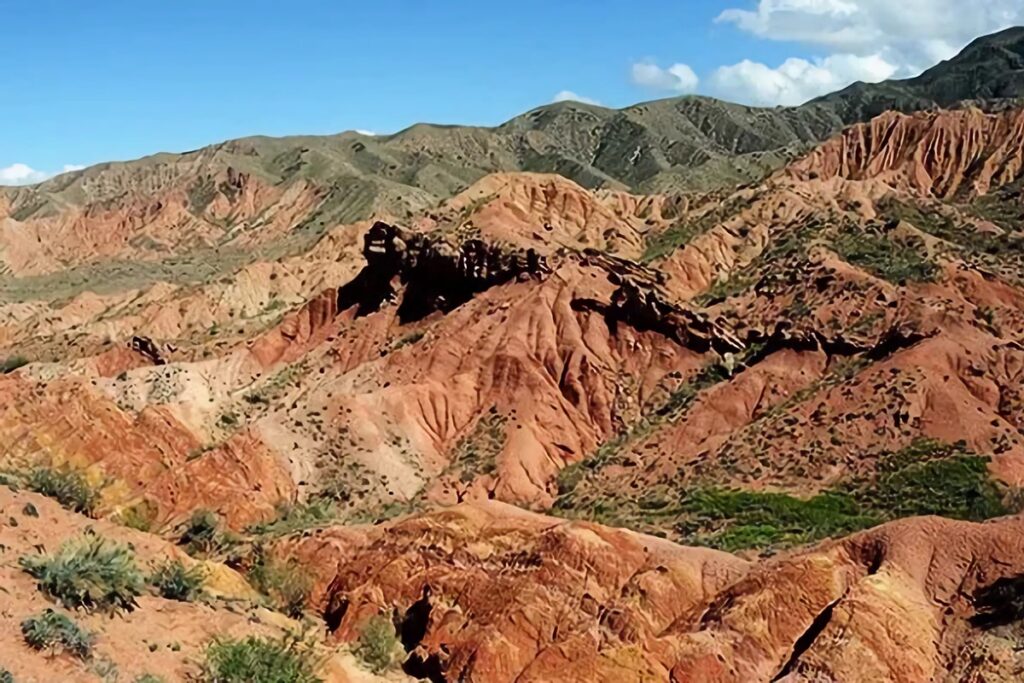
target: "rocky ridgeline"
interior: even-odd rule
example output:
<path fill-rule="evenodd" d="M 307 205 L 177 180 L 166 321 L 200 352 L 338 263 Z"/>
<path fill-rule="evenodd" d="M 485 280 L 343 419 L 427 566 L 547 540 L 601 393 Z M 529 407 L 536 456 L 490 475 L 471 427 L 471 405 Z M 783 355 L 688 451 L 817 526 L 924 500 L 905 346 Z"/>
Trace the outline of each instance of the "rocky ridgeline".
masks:
<path fill-rule="evenodd" d="M 418 320 L 436 311 L 449 312 L 488 288 L 520 278 L 539 278 L 550 272 L 545 258 L 533 249 L 514 249 L 471 238 L 454 245 L 444 237 L 410 232 L 384 222 L 377 222 L 365 233 L 363 252 L 367 264 L 354 279 L 338 290 L 338 311 L 357 306 L 357 315 L 365 315 L 377 311 L 385 302 L 399 302 L 399 318 L 404 323 Z"/>

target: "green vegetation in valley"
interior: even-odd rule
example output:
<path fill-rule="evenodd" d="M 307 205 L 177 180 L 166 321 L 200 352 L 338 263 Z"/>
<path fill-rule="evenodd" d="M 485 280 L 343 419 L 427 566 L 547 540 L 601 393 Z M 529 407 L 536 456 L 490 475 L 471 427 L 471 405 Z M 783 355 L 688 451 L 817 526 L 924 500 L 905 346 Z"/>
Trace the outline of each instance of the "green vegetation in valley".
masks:
<path fill-rule="evenodd" d="M 938 274 L 938 267 L 920 253 L 921 249 L 907 244 L 898 244 L 882 234 L 878 234 L 869 230 L 852 230 L 841 230 L 832 240 L 832 246 L 843 259 L 893 283 L 902 284 L 909 282 L 933 282 Z"/>
<path fill-rule="evenodd" d="M 786 494 L 707 488 L 686 491 L 682 497 L 680 509 L 685 519 L 676 526 L 679 533 L 720 549 L 734 551 L 742 549 L 800 544 L 825 537 L 845 534 L 880 523 L 881 517 L 862 510 L 851 495 L 841 492 L 826 492 L 803 500 Z"/>
<path fill-rule="evenodd" d="M 136 598 L 142 592 L 143 578 L 136 565 L 134 555 L 128 547 L 108 542 L 96 535 L 67 542 L 54 555 L 24 556 L 19 560 L 22 569 L 37 580 L 39 589 L 69 609 L 78 609 L 112 611 L 120 610 L 131 611 L 137 606 Z"/>
<path fill-rule="evenodd" d="M 559 514 L 650 531 L 670 529 L 681 542 L 714 547 L 729 551 L 782 548 L 844 535 L 898 518 L 920 515 L 938 515 L 955 519 L 980 521 L 1012 512 L 1004 491 L 992 480 L 987 470 L 987 458 L 968 452 L 963 444 L 950 445 L 920 438 L 897 452 L 880 454 L 873 475 L 841 483 L 805 499 L 782 492 L 755 491 L 708 486 L 691 487 L 679 492 L 666 487 L 652 488 L 637 498 L 615 497 L 581 502 L 567 496 L 560 497 L 555 508 Z"/>

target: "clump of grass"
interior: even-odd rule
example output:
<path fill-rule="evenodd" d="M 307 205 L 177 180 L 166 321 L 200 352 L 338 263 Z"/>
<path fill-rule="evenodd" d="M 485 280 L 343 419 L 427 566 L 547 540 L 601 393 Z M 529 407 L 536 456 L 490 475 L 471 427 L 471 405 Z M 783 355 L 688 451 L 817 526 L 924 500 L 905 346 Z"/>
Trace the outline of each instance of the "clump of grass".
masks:
<path fill-rule="evenodd" d="M 164 683 L 165 679 L 159 676 L 154 674 L 147 673 L 140 675 L 133 680 L 133 683 Z"/>
<path fill-rule="evenodd" d="M 35 650 L 65 651 L 82 660 L 88 659 L 91 655 L 95 637 L 83 629 L 67 616 L 48 608 L 40 614 L 24 620 L 21 624 L 22 635 L 26 643 Z"/>
<path fill-rule="evenodd" d="M 148 532 L 152 530 L 155 521 L 157 517 L 158 511 L 155 505 L 149 501 L 143 501 L 121 511 L 115 520 L 123 526 L 141 531 Z"/>
<path fill-rule="evenodd" d="M 149 579 L 151 585 L 155 587 L 159 595 L 166 599 L 188 602 L 196 600 L 202 595 L 205 573 L 200 566 L 186 567 L 179 559 L 167 561 L 156 569 Z"/>
<path fill-rule="evenodd" d="M 114 611 L 119 610 L 132 611 L 137 605 L 135 598 L 141 593 L 143 584 L 142 576 L 135 564 L 133 553 L 126 547 L 106 542 L 97 536 L 65 543 L 55 555 L 20 557 L 20 567 L 38 581 L 39 589 L 68 608 L 75 609 Z"/>
<path fill-rule="evenodd" d="M 395 351 L 409 345 L 414 344 L 423 339 L 425 335 L 425 331 L 419 330 L 418 331 L 414 331 L 398 339 L 392 346 L 392 351 Z"/>
<path fill-rule="evenodd" d="M 209 510 L 201 509 L 193 512 L 180 536 L 179 543 L 184 546 L 189 554 L 208 557 L 224 552 L 234 546 L 237 540 L 233 535 L 222 530 L 221 519 L 217 514 Z"/>
<path fill-rule="evenodd" d="M 248 573 L 248 577 L 256 588 L 269 597 L 276 608 L 291 617 L 297 619 L 302 617 L 312 586 L 312 580 L 308 573 L 293 559 L 281 560 L 267 556 L 262 547 L 257 547 L 253 566 Z"/>
<path fill-rule="evenodd" d="M 365 665 L 373 672 L 379 674 L 390 668 L 394 662 L 398 648 L 398 639 L 392 622 L 386 618 L 378 615 L 370 619 L 363 627 L 354 652 Z"/>
<path fill-rule="evenodd" d="M 251 636 L 243 640 L 217 640 L 206 649 L 203 671 L 203 680 L 207 683 L 319 683 L 320 679 L 315 674 L 315 664 L 310 648 L 296 638 L 291 637 L 275 640 Z"/>
<path fill-rule="evenodd" d="M 19 355 L 15 355 L 0 361 L 0 375 L 7 374 L 24 366 L 31 362 L 26 358 Z"/>
<path fill-rule="evenodd" d="M 0 668 L 0 683 L 14 683 L 14 678 L 12 674 L 6 669 Z"/>
<path fill-rule="evenodd" d="M 100 501 L 100 492 L 91 485 L 82 473 L 69 469 L 57 469 L 45 467 L 37 467 L 30 472 L 26 478 L 25 483 L 26 488 L 56 500 L 65 508 L 90 516 L 94 515 Z"/>

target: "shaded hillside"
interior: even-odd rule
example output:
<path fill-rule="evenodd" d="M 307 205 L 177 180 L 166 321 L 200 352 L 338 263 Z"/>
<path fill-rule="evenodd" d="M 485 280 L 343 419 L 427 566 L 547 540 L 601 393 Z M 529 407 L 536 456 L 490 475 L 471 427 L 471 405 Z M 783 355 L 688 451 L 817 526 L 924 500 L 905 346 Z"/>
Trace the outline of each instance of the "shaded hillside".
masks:
<path fill-rule="evenodd" d="M 1024 97 L 1024 27 L 1013 27 L 995 34 L 976 39 L 955 57 L 929 69 L 917 77 L 874 84 L 857 83 L 835 93 L 818 98 L 807 105 L 822 105 L 832 109 L 845 124 L 866 120 L 890 110 L 908 112 L 935 107 L 948 107 L 965 100 L 989 101 Z"/>
<path fill-rule="evenodd" d="M 374 212 L 403 216 L 451 196 L 489 172 L 512 171 L 559 173 L 588 188 L 606 187 L 645 192 L 718 187 L 756 179 L 785 162 L 807 144 L 823 140 L 847 123 L 866 120 L 888 109 L 908 111 L 970 100 L 1019 97 L 1024 87 L 1024 28 L 979 38 L 956 57 L 909 80 L 856 85 L 798 107 L 759 109 L 693 96 L 644 103 L 618 110 L 574 102 L 548 104 L 493 128 L 420 124 L 390 136 L 367 136 L 351 132 L 333 136 L 257 137 L 230 141 L 185 154 L 161 154 L 134 162 L 104 164 L 56 178 L 36 188 L 6 190 L 10 203 L 6 213 L 17 220 L 43 217 L 64 207 L 120 202 L 137 193 L 152 195 L 177 189 L 189 195 L 193 207 L 231 193 L 220 185 L 220 177 L 230 169 L 276 187 L 303 181 L 329 190 L 333 197 L 320 211 L 320 219 L 346 221 L 368 218 Z"/>

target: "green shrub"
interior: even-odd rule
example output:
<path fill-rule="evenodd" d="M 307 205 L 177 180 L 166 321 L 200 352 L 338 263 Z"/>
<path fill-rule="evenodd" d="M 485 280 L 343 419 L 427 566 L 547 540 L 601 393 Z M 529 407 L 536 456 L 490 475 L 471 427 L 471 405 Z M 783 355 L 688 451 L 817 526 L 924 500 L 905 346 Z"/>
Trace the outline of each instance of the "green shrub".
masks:
<path fill-rule="evenodd" d="M 179 543 L 185 546 L 189 554 L 204 556 L 212 556 L 228 549 L 235 544 L 235 538 L 231 535 L 222 531 L 220 517 L 212 511 L 200 509 L 193 512 L 180 538 Z"/>
<path fill-rule="evenodd" d="M 94 640 L 94 636 L 80 627 L 66 615 L 47 609 L 43 613 L 25 620 L 21 623 L 21 629 L 25 642 L 35 650 L 63 650 L 83 660 L 88 659 L 91 655 Z"/>
<path fill-rule="evenodd" d="M 294 559 L 284 561 L 266 556 L 262 548 L 257 548 L 255 562 L 248 575 L 254 586 L 269 597 L 276 608 L 291 617 L 297 619 L 302 617 L 312 585 L 311 578 Z"/>
<path fill-rule="evenodd" d="M 315 665 L 309 648 L 294 637 L 273 640 L 251 636 L 243 640 L 219 640 L 210 645 L 206 650 L 203 679 L 207 683 L 317 683 L 321 680 L 315 674 Z"/>
<path fill-rule="evenodd" d="M 948 458 L 909 465 L 897 471 L 880 475 L 877 483 L 867 500 L 894 518 L 921 515 L 936 515 L 963 520 L 980 521 L 1009 513 L 1003 503 L 1001 492 L 988 475 L 987 458 L 967 455 L 957 455 Z"/>
<path fill-rule="evenodd" d="M 39 589 L 70 609 L 81 608 L 89 610 L 133 610 L 137 605 L 135 598 L 141 593 L 143 583 L 142 576 L 135 564 L 133 553 L 127 547 L 107 543 L 99 537 L 88 537 L 65 543 L 54 556 L 21 557 L 20 563 L 25 572 L 37 579 Z"/>
<path fill-rule="evenodd" d="M 0 361 L 0 374 L 6 374 L 26 365 L 30 362 L 27 358 L 18 355 L 9 357 L 4 360 Z"/>
<path fill-rule="evenodd" d="M 390 668 L 394 661 L 398 646 L 398 639 L 392 622 L 386 618 L 378 615 L 372 618 L 364 625 L 356 646 L 353 652 L 375 673 L 381 673 Z"/>
<path fill-rule="evenodd" d="M 165 561 L 149 578 L 150 583 L 156 588 L 160 596 L 166 599 L 188 602 L 196 599 L 202 595 L 205 576 L 203 569 L 199 566 L 186 567 L 179 559 Z"/>
<path fill-rule="evenodd" d="M 152 674 L 147 673 L 139 676 L 134 679 L 132 683 L 164 683 L 165 679 L 159 676 Z"/>
<path fill-rule="evenodd" d="M 715 547 L 730 551 L 753 547 L 765 547 L 780 544 L 791 545 L 830 536 L 848 533 L 879 523 L 878 517 L 862 511 L 852 496 L 836 492 L 826 492 L 807 499 L 801 499 L 785 494 L 709 488 L 692 491 L 684 495 L 681 508 L 690 515 L 689 520 L 681 525 L 681 531 L 708 535 L 705 542 Z"/>
<path fill-rule="evenodd" d="M 90 484 L 82 473 L 68 469 L 56 469 L 44 467 L 39 467 L 32 470 L 27 477 L 25 484 L 28 489 L 56 500 L 65 508 L 90 516 L 94 515 L 96 509 L 100 501 L 100 492 Z"/>
<path fill-rule="evenodd" d="M 14 678 L 12 674 L 6 669 L 0 668 L 0 683 L 14 683 Z"/>
<path fill-rule="evenodd" d="M 121 511 L 117 516 L 116 521 L 123 526 L 145 532 L 150 532 L 157 517 L 158 511 L 155 505 L 149 501 L 145 500 Z"/>

